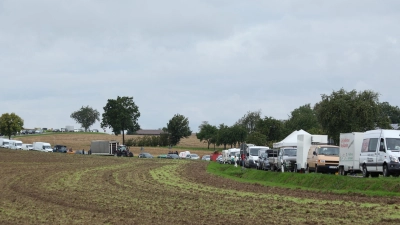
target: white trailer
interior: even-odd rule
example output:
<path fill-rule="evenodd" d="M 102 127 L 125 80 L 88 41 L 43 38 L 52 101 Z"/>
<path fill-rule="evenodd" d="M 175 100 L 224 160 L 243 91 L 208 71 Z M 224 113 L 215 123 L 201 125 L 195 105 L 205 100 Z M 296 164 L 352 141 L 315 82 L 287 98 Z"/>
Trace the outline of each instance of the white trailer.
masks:
<path fill-rule="evenodd" d="M 9 142 L 10 140 L 9 139 L 1 138 L 0 139 L 0 147 L 5 148 L 9 148 Z"/>
<path fill-rule="evenodd" d="M 66 132 L 74 132 L 74 126 L 66 126 L 65 129 Z"/>
<path fill-rule="evenodd" d="M 225 165 L 225 163 L 229 163 L 230 161 L 229 150 L 222 150 L 222 161 Z"/>
<path fill-rule="evenodd" d="M 307 158 L 308 152 L 311 146 L 315 144 L 326 144 L 328 141 L 328 136 L 326 135 L 319 135 L 303 134 L 299 134 L 297 137 L 297 151 L 296 162 L 297 166 L 295 168 L 296 173 L 297 171 L 303 173 L 306 171 L 307 165 Z"/>
<path fill-rule="evenodd" d="M 339 157 L 339 172 L 338 170 L 339 175 L 346 175 L 349 173 L 357 173 L 362 171 L 359 165 L 359 160 L 363 139 L 363 132 L 353 132 L 351 133 L 340 133 L 340 143 L 339 148 L 340 146 Z"/>
<path fill-rule="evenodd" d="M 115 141 L 99 140 L 95 140 L 91 142 L 91 146 L 89 152 L 89 154 L 98 155 L 117 155 L 117 151 L 119 143 L 120 142 Z"/>
<path fill-rule="evenodd" d="M 42 142 L 33 142 L 33 150 L 45 152 L 53 152 L 53 148 L 52 150 L 50 143 Z"/>
<path fill-rule="evenodd" d="M 22 141 L 16 140 L 10 140 L 9 143 L 9 148 L 12 149 L 17 150 L 21 150 L 22 146 Z"/>

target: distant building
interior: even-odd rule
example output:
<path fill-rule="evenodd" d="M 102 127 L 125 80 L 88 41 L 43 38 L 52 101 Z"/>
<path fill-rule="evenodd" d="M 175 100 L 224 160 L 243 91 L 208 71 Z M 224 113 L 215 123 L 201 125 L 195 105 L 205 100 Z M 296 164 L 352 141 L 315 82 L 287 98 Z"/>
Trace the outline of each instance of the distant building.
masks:
<path fill-rule="evenodd" d="M 136 135 L 159 135 L 165 132 L 162 131 L 164 130 L 160 130 L 146 129 L 142 129 L 137 131 L 133 134 Z"/>

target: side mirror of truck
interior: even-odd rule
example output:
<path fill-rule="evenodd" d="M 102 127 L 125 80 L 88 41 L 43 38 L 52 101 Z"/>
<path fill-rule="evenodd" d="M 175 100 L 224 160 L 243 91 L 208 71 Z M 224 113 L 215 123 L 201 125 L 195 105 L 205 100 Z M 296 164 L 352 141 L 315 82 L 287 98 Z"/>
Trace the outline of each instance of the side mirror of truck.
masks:
<path fill-rule="evenodd" d="M 313 151 L 313 155 L 317 155 L 316 151 Z"/>

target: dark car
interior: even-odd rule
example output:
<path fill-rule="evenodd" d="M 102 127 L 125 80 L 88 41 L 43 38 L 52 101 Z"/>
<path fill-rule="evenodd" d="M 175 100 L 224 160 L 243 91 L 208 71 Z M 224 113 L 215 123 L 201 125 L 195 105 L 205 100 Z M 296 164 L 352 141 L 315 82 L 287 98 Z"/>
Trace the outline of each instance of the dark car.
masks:
<path fill-rule="evenodd" d="M 53 132 L 60 132 L 60 129 L 54 129 Z"/>
<path fill-rule="evenodd" d="M 153 158 L 153 156 L 149 153 L 140 153 L 138 156 L 138 158 Z"/>
<path fill-rule="evenodd" d="M 29 130 L 28 129 L 27 134 L 34 134 L 36 132 L 33 130 Z"/>
<path fill-rule="evenodd" d="M 55 145 L 53 148 L 53 152 L 66 153 L 67 151 L 67 147 L 64 145 Z"/>
<path fill-rule="evenodd" d="M 180 159 L 179 155 L 175 154 L 168 154 L 167 157 L 167 159 Z"/>

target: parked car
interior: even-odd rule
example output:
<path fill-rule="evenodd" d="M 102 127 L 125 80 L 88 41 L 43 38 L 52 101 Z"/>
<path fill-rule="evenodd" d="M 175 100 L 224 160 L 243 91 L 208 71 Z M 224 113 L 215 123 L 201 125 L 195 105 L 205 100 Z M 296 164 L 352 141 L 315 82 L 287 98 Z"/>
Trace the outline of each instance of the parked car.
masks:
<path fill-rule="evenodd" d="M 35 132 L 35 131 L 30 129 L 30 130 L 27 131 L 27 134 L 34 134 Z"/>
<path fill-rule="evenodd" d="M 89 132 L 99 132 L 99 130 L 97 129 L 93 129 Z"/>
<path fill-rule="evenodd" d="M 186 159 L 188 159 L 197 160 L 201 158 L 196 154 L 188 154 L 187 156 L 186 154 Z"/>
<path fill-rule="evenodd" d="M 53 132 L 60 132 L 60 129 L 53 129 Z"/>
<path fill-rule="evenodd" d="M 27 134 L 27 130 L 22 130 L 21 129 L 20 134 L 23 135 Z"/>
<path fill-rule="evenodd" d="M 216 158 L 216 162 L 223 163 L 222 159 L 222 155 L 220 155 Z"/>
<path fill-rule="evenodd" d="M 55 145 L 53 148 L 53 152 L 55 152 L 66 153 L 67 151 L 67 147 L 64 145 Z"/>
<path fill-rule="evenodd" d="M 162 155 L 158 155 L 157 158 L 167 158 L 167 154 L 160 154 Z"/>
<path fill-rule="evenodd" d="M 202 158 L 202 160 L 209 161 L 210 161 L 210 155 L 204 155 Z"/>
<path fill-rule="evenodd" d="M 138 158 L 153 158 L 153 156 L 149 153 L 140 153 L 138 156 Z"/>
<path fill-rule="evenodd" d="M 179 155 L 175 154 L 168 154 L 167 157 L 167 159 L 180 159 Z"/>
<path fill-rule="evenodd" d="M 33 132 L 36 134 L 40 134 L 44 132 L 40 129 L 38 129 Z"/>

